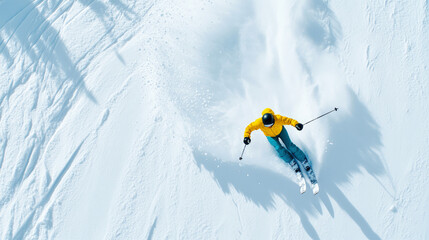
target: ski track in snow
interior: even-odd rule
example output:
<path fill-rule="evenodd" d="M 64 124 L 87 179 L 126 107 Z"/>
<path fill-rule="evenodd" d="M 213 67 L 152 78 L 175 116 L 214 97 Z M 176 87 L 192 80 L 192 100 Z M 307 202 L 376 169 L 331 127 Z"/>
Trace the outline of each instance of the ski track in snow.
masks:
<path fill-rule="evenodd" d="M 236 239 L 345 239 L 427 239 L 428 218 L 424 216 L 428 194 L 420 191 L 428 182 L 426 177 L 429 140 L 426 135 L 429 124 L 420 122 L 427 117 L 427 63 L 425 39 L 427 31 L 427 2 L 394 1 L 349 3 L 322 0 L 249 2 L 181 1 L 88 1 L 0 0 L 0 127 L 0 239 L 7 239 L 191 239 L 231 238 Z M 317 196 L 299 195 L 293 174 L 277 156 L 260 133 L 252 133 L 252 143 L 246 150 L 243 162 L 236 162 L 242 148 L 242 134 L 246 125 L 258 117 L 265 107 L 303 122 L 337 106 L 339 111 L 308 125 L 301 133 L 287 127 L 292 140 L 309 155 L 320 181 L 321 191 Z"/>
<path fill-rule="evenodd" d="M 44 212 L 43 208 L 52 194 L 71 165 L 73 158 L 68 161 L 64 161 L 65 166 L 51 188 L 48 184 L 40 190 L 40 185 L 31 191 L 35 194 L 26 205 L 14 199 L 22 198 L 22 193 L 28 194 L 28 187 L 34 184 L 35 175 L 41 176 L 45 175 L 50 179 L 51 172 L 43 167 L 43 160 L 46 156 L 46 150 L 64 124 L 64 120 L 75 101 L 77 94 L 82 91 L 91 99 L 93 103 L 97 103 L 94 97 L 82 81 L 85 75 L 84 70 L 89 64 L 102 51 L 113 47 L 124 38 L 130 38 L 134 33 L 135 29 L 118 26 L 116 32 L 112 32 L 116 24 L 111 26 L 108 32 L 101 36 L 100 40 L 110 35 L 110 40 L 103 40 L 103 48 L 93 48 L 86 52 L 76 63 L 83 63 L 87 65 L 81 70 L 77 68 L 64 42 L 60 36 L 60 31 L 55 29 L 57 19 L 70 17 L 69 13 L 75 2 L 64 2 L 58 1 L 50 2 L 42 1 L 32 2 L 28 1 L 23 9 L 12 9 L 18 11 L 13 16 L 13 11 L 9 12 L 12 16 L 2 23 L 2 34 L 7 33 L 9 38 L 3 40 L 1 45 L 2 53 L 6 50 L 9 59 L 21 60 L 23 64 L 14 64 L 9 60 L 8 70 L 16 69 L 22 75 L 15 80 L 10 81 L 10 85 L 2 87 L 2 155 L 1 163 L 2 169 L 2 182 L 9 184 L 2 184 L 1 205 L 2 216 L 6 216 L 7 212 L 16 218 L 20 218 L 19 209 L 21 204 L 32 211 L 24 215 L 24 223 L 16 225 L 9 224 L 10 228 L 2 231 L 2 236 L 13 236 L 18 239 L 23 238 L 25 233 L 31 230 L 32 226 L 38 225 L 33 220 L 38 212 Z M 22 134 L 17 132 L 11 133 L 3 131 L 20 125 L 24 127 Z M 41 202 L 35 205 L 30 203 L 36 200 L 39 194 L 47 191 L 41 195 Z M 16 121 L 16 113 L 24 114 L 23 119 Z M 14 4 L 10 1 L 3 4 L 12 8 Z M 98 10 L 87 5 L 82 11 L 90 8 L 94 11 Z M 20 96 L 20 101 L 14 101 L 14 96 Z M 37 26 L 30 32 L 28 26 Z M 8 161 L 4 159 L 15 159 L 19 162 Z M 67 28 L 67 24 L 61 28 Z M 22 109 L 22 112 L 15 109 Z M 64 82 L 55 82 L 59 80 Z"/>

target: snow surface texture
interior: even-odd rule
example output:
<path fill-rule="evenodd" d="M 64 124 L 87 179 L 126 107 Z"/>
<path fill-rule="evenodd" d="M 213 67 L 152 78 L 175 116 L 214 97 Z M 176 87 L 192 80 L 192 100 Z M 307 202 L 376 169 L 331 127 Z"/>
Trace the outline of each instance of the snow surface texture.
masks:
<path fill-rule="evenodd" d="M 210 1 L 190 0 L 172 1 L 80 0 L 70 1 L 48 0 L 1 0 L 0 5 L 0 182 L 0 239 L 364 239 L 428 239 L 429 209 L 428 173 L 429 169 L 428 45 L 429 23 L 427 1 L 338 1 L 307 0 L 285 1 Z M 277 113 L 305 122 L 338 106 L 340 110 L 308 125 L 300 132 L 287 126 L 291 139 L 307 153 L 320 180 L 320 193 L 314 197 L 310 192 L 300 195 L 293 173 L 276 155 L 261 132 L 255 132 L 242 161 L 238 161 L 243 146 L 242 139 L 245 126 L 257 118 L 265 107 L 270 107 Z"/>

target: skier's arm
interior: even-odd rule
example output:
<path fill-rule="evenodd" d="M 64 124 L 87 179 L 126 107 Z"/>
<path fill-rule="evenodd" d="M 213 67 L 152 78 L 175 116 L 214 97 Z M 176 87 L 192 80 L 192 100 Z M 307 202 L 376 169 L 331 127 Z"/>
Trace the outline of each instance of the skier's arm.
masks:
<path fill-rule="evenodd" d="M 281 123 L 284 125 L 291 125 L 295 127 L 296 125 L 296 124 L 300 123 L 297 120 L 290 118 L 284 116 L 278 115 L 279 118 Z"/>
<path fill-rule="evenodd" d="M 258 121 L 259 120 L 257 120 L 253 122 L 248 125 L 245 130 L 244 135 L 245 139 L 247 136 L 249 139 L 252 131 L 260 129 L 260 127 Z"/>

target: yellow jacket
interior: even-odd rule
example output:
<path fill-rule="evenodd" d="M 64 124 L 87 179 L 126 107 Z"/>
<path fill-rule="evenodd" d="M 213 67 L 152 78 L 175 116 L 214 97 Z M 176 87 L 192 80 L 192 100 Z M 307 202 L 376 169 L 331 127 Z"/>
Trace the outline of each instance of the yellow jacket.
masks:
<path fill-rule="evenodd" d="M 260 129 L 266 135 L 264 136 L 274 137 L 278 136 L 281 132 L 283 127 L 283 125 L 290 125 L 295 126 L 299 122 L 291 118 L 286 117 L 279 115 L 275 115 L 273 111 L 269 108 L 267 108 L 262 112 L 262 116 L 263 115 L 267 113 L 271 113 L 274 117 L 275 121 L 273 126 L 271 127 L 265 127 L 263 123 L 262 118 L 259 118 L 247 126 L 245 130 L 244 137 L 250 137 L 252 131 Z"/>

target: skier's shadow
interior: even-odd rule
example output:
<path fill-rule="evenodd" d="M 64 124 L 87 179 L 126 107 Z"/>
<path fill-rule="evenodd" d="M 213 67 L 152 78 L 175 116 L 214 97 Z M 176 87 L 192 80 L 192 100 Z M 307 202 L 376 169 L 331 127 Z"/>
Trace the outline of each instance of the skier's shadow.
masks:
<path fill-rule="evenodd" d="M 329 138 L 333 143 L 329 148 L 321 161 L 319 174 L 320 184 L 324 190 L 320 192 L 319 197 L 325 205 L 332 216 L 335 216 L 329 199 L 333 199 L 353 220 L 360 228 L 367 238 L 372 239 L 380 239 L 362 215 L 347 198 L 338 186 L 345 183 L 349 183 L 352 176 L 364 169 L 375 178 L 385 174 L 385 169 L 377 152 L 382 145 L 381 140 L 381 135 L 379 131 L 379 127 L 367 109 L 358 99 L 354 92 L 347 88 L 351 100 L 350 109 L 346 109 L 351 113 L 344 118 L 333 121 L 328 126 L 330 134 Z"/>
<path fill-rule="evenodd" d="M 288 204 L 299 215 L 304 228 L 313 239 L 318 239 L 318 234 L 310 222 L 308 216 L 315 214 L 315 209 L 321 214 L 321 207 L 319 201 L 315 198 L 307 194 L 305 195 L 295 194 L 299 191 L 297 184 L 286 176 L 270 170 L 248 165 L 243 165 L 233 162 L 223 162 L 215 158 L 215 156 L 208 154 L 204 154 L 198 150 L 194 150 L 194 155 L 196 162 L 199 167 L 203 166 L 208 171 L 212 173 L 214 179 L 226 194 L 230 194 L 232 189 L 243 195 L 249 200 L 266 210 L 275 208 L 274 196 L 276 195 Z"/>
<path fill-rule="evenodd" d="M 344 115 L 344 118 L 333 121 L 328 118 L 323 121 L 332 121 L 326 124 L 330 129 L 329 140 L 334 143 L 321 160 L 320 166 L 314 166 L 320 180 L 321 191 L 316 197 L 309 193 L 300 195 L 295 180 L 273 171 L 254 166 L 242 164 L 233 161 L 225 162 L 218 160 L 215 156 L 194 150 L 195 161 L 199 167 L 203 166 L 208 171 L 212 173 L 213 177 L 223 191 L 228 195 L 233 189 L 244 196 L 255 204 L 267 210 L 275 208 L 274 195 L 278 196 L 298 214 L 304 228 L 310 237 L 314 239 L 319 239 L 317 232 L 309 220 L 309 216 L 322 213 L 322 202 L 331 216 L 334 217 L 334 209 L 331 202 L 331 198 L 349 215 L 369 239 L 380 239 L 362 215 L 347 198 L 341 190 L 338 185 L 350 182 L 350 178 L 355 174 L 361 172 L 361 169 L 366 169 L 368 173 L 375 177 L 384 174 L 385 170 L 376 152 L 381 146 L 380 132 L 377 125 L 364 105 L 359 101 L 354 93 L 349 89 L 351 100 L 349 115 Z"/>

